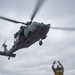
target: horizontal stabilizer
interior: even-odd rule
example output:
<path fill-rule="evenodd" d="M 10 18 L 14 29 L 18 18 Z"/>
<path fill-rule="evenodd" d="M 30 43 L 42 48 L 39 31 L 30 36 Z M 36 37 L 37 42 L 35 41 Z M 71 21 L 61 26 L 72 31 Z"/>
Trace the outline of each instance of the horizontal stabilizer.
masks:
<path fill-rule="evenodd" d="M 15 57 L 17 55 L 15 54 L 6 55 L 6 53 L 1 51 L 0 50 L 0 55 L 5 56 Z"/>

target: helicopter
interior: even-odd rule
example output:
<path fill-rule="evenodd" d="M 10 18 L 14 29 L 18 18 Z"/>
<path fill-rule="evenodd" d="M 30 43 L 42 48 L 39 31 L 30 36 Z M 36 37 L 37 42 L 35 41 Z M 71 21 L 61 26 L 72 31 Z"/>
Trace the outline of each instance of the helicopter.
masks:
<path fill-rule="evenodd" d="M 19 30 L 19 31 L 14 34 L 14 46 L 13 44 L 10 50 L 7 49 L 7 44 L 6 46 L 5 41 L 2 45 L 4 48 L 4 52 L 2 51 L 0 51 L 0 55 L 4 56 L 8 56 L 8 60 L 11 58 L 9 57 L 14 57 L 17 55 L 15 54 L 14 53 L 14 52 L 20 49 L 24 48 L 28 48 L 29 47 L 36 42 L 39 41 L 39 43 L 40 47 L 43 43 L 42 40 L 44 40 L 47 36 L 48 31 L 49 33 L 50 28 L 55 29 L 66 30 L 70 30 L 71 31 L 75 30 L 75 28 L 67 28 L 55 27 L 51 27 L 51 24 L 44 24 L 42 21 L 41 23 L 37 22 L 33 22 L 33 20 L 36 14 L 45 0 L 38 0 L 36 7 L 30 19 L 32 19 L 30 21 L 25 23 L 26 22 L 22 22 L 11 19 L 1 16 L 0 15 L 0 19 L 1 19 L 11 22 L 18 24 L 22 24 L 22 25 Z"/>

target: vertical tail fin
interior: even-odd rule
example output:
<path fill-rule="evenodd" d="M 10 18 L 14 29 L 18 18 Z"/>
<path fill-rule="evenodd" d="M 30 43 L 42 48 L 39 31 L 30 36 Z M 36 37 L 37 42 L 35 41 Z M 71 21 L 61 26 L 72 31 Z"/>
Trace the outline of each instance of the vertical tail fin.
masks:
<path fill-rule="evenodd" d="M 7 44 L 6 46 L 5 42 L 6 42 L 5 40 L 4 43 L 2 45 L 3 49 L 4 47 L 4 52 L 2 51 L 0 51 L 0 55 L 4 56 L 8 56 L 8 61 L 10 58 L 11 57 L 15 57 L 17 55 L 15 54 L 8 54 Z"/>
<path fill-rule="evenodd" d="M 4 52 L 0 51 L 0 55 L 4 56 L 8 56 L 8 61 L 10 58 L 11 57 L 15 57 L 17 55 L 15 54 L 8 54 L 7 44 L 6 46 L 5 42 L 2 46 L 4 47 Z"/>

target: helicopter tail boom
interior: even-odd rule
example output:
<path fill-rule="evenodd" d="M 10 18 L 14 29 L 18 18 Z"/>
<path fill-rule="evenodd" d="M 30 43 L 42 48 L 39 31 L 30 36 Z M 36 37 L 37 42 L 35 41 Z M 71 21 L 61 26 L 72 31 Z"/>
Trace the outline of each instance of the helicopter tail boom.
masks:
<path fill-rule="evenodd" d="M 15 54 L 6 55 L 6 53 L 1 51 L 0 50 L 0 55 L 5 56 L 15 57 L 17 55 Z"/>

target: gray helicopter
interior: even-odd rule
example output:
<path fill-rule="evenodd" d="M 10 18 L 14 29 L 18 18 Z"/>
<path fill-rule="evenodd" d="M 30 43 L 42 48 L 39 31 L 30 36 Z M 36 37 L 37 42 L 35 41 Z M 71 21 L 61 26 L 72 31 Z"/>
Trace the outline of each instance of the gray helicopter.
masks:
<path fill-rule="evenodd" d="M 14 44 L 9 51 L 7 48 L 7 46 L 4 42 L 2 46 L 4 47 L 4 52 L 0 51 L 0 55 L 7 56 L 8 56 L 8 59 L 10 59 L 10 57 L 14 57 L 17 55 L 13 53 L 18 50 L 23 48 L 27 48 L 36 42 L 39 41 L 39 43 L 40 47 L 43 43 L 42 40 L 43 40 L 47 37 L 47 33 L 48 33 L 50 28 L 55 29 L 67 30 L 71 30 L 71 31 L 75 30 L 75 28 L 67 28 L 55 27 L 51 27 L 50 24 L 44 24 L 43 22 L 41 23 L 37 22 L 33 22 L 33 20 L 37 12 L 41 6 L 43 4 L 44 0 L 38 0 L 36 7 L 31 17 L 31 21 L 26 23 L 18 21 L 3 17 L 4 16 L 0 16 L 0 20 L 1 19 L 12 22 L 18 24 L 18 23 L 22 24 L 22 25 L 19 30 L 19 31 L 14 34 Z"/>

